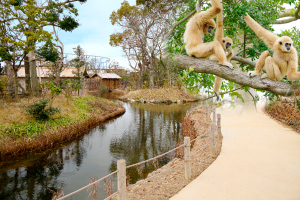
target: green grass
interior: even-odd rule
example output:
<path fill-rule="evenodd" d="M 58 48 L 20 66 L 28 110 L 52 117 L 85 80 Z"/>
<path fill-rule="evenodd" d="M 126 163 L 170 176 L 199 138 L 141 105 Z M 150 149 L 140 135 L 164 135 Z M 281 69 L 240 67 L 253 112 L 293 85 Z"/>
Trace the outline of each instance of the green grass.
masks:
<path fill-rule="evenodd" d="M 78 122 L 83 121 L 87 119 L 90 109 L 89 101 L 98 101 L 103 99 L 95 97 L 77 97 L 71 99 L 74 101 L 75 109 L 79 117 L 75 117 L 68 114 L 60 114 L 56 117 L 45 120 L 36 120 L 32 119 L 23 123 L 14 123 L 10 125 L 0 125 L 0 138 L 7 137 L 14 139 L 19 139 L 25 137 L 35 138 L 41 134 L 39 133 L 45 132 L 48 130 L 54 129 L 60 127 L 66 126 L 70 124 Z"/>

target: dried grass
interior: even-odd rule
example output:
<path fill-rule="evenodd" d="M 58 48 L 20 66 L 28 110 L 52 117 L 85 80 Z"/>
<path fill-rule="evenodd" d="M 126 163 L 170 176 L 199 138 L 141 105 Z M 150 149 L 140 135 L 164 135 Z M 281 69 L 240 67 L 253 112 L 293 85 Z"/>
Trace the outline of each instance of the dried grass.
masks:
<path fill-rule="evenodd" d="M 272 104 L 265 109 L 266 113 L 270 115 L 273 118 L 291 127 L 299 133 L 300 133 L 300 111 L 298 108 L 297 104 L 295 105 L 294 99 L 285 99 L 281 101 L 277 101 Z"/>
<path fill-rule="evenodd" d="M 192 100 L 197 99 L 197 98 L 189 94 L 185 91 L 182 89 L 171 87 L 167 87 L 169 88 L 150 89 L 147 89 L 132 91 L 122 97 L 123 98 L 133 99 L 136 100 L 143 99 L 147 101 L 153 100 L 157 101 L 158 100 L 185 100 L 190 99 Z"/>

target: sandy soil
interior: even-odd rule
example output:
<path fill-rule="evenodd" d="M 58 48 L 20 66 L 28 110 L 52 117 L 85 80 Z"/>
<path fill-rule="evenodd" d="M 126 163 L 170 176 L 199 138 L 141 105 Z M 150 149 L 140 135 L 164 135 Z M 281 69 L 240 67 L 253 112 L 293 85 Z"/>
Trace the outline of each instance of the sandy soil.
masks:
<path fill-rule="evenodd" d="M 176 153 L 179 158 L 175 158 L 167 165 L 148 175 L 147 179 L 141 181 L 134 185 L 127 188 L 127 199 L 146 200 L 159 200 L 168 199 L 175 195 L 183 188 L 202 173 L 207 168 L 211 165 L 220 153 L 222 142 L 222 137 L 215 136 L 215 153 L 212 155 L 210 148 L 210 140 L 209 131 L 211 120 L 206 118 L 205 107 L 201 106 L 202 107 L 195 108 L 188 114 L 184 120 L 183 127 L 183 136 L 191 135 L 191 140 L 195 137 L 204 134 L 207 130 L 207 134 L 199 139 L 196 140 L 194 144 L 192 142 L 191 157 L 192 178 L 189 180 L 185 180 L 185 168 L 184 161 L 182 157 L 182 152 L 179 151 Z M 116 196 L 111 199 L 117 199 Z"/>

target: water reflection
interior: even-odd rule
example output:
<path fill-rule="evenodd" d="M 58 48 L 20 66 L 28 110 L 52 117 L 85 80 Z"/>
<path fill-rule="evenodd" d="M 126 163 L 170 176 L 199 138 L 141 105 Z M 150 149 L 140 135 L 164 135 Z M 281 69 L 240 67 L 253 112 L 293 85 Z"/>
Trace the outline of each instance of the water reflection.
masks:
<path fill-rule="evenodd" d="M 17 160 L 12 164 L 0 168 L 0 199 L 51 199 L 52 195 L 51 190 L 55 191 L 59 188 L 63 188 L 65 194 L 72 192 L 88 184 L 92 177 L 100 178 L 116 170 L 116 162 L 120 159 L 125 159 L 128 165 L 136 163 L 153 157 L 175 147 L 176 143 L 180 140 L 181 124 L 181 120 L 187 110 L 194 104 L 170 105 L 130 104 L 122 103 L 126 110 L 125 114 L 104 124 L 99 126 L 75 141 L 51 152 L 36 155 L 19 161 Z M 140 178 L 135 169 L 130 169 L 130 182 L 133 183 Z M 86 199 L 89 193 L 88 191 L 82 191 L 71 199 Z M 153 166 L 146 164 L 142 170 L 145 174 L 153 170 Z M 99 192 L 99 200 L 106 197 L 105 193 Z M 159 161 L 164 164 L 170 159 L 167 157 Z M 104 190 L 103 184 L 100 190 Z"/>

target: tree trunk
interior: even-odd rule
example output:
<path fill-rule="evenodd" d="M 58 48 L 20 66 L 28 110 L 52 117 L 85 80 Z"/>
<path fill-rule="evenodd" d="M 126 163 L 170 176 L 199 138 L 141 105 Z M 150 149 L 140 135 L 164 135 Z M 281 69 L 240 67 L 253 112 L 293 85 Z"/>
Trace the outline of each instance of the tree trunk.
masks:
<path fill-rule="evenodd" d="M 31 50 L 28 55 L 29 59 L 30 71 L 31 81 L 31 85 L 34 97 L 35 95 L 36 97 L 39 93 L 39 88 L 37 75 L 36 66 L 35 54 L 34 51 Z"/>
<path fill-rule="evenodd" d="M 16 101 L 19 101 L 18 90 L 18 84 L 19 86 L 18 81 L 17 73 L 18 69 L 14 69 L 13 71 L 14 75 L 14 83 L 15 93 L 15 97 Z"/>
<path fill-rule="evenodd" d="M 153 67 L 151 66 L 148 67 L 149 71 L 149 78 L 150 80 L 149 82 L 149 86 L 152 90 L 154 87 L 154 82 Z"/>
<path fill-rule="evenodd" d="M 7 69 L 7 82 L 8 94 L 11 96 L 9 97 L 13 97 L 14 93 L 14 74 L 12 65 L 11 61 L 5 61 L 5 62 Z"/>
<path fill-rule="evenodd" d="M 151 56 L 148 68 L 149 70 L 149 80 L 150 78 L 149 84 L 149 86 L 152 90 L 154 87 L 154 77 L 153 66 L 153 62 L 154 58 L 152 57 Z"/>
<path fill-rule="evenodd" d="M 33 94 L 32 93 L 31 91 L 30 76 L 30 70 L 29 59 L 27 55 L 25 55 L 24 60 L 25 76 L 25 80 L 26 90 L 29 95 Z M 26 51 L 25 54 L 27 54 Z"/>
<path fill-rule="evenodd" d="M 271 92 L 278 95 L 285 96 L 289 96 L 294 95 L 294 93 L 298 94 L 300 90 L 296 91 L 293 86 L 280 81 L 274 81 L 270 79 L 266 78 L 261 78 L 261 76 L 257 76 L 253 78 L 251 78 L 244 72 L 237 69 L 232 70 L 228 67 L 217 64 L 217 62 L 206 59 L 190 57 L 190 56 L 176 54 L 171 58 L 176 62 L 176 66 L 182 69 L 189 69 L 190 67 L 194 68 L 194 72 L 203 73 L 213 74 L 227 80 L 234 82 L 243 86 L 248 86 L 255 89 L 264 90 Z"/>
<path fill-rule="evenodd" d="M 143 65 L 145 65 L 140 63 L 138 64 L 139 66 L 139 86 L 138 86 L 141 90 L 143 83 Z"/>
<path fill-rule="evenodd" d="M 61 78 L 60 80 L 60 74 L 62 67 L 62 63 L 59 63 L 57 67 L 56 68 L 56 83 L 57 87 L 60 87 L 60 82 Z"/>

